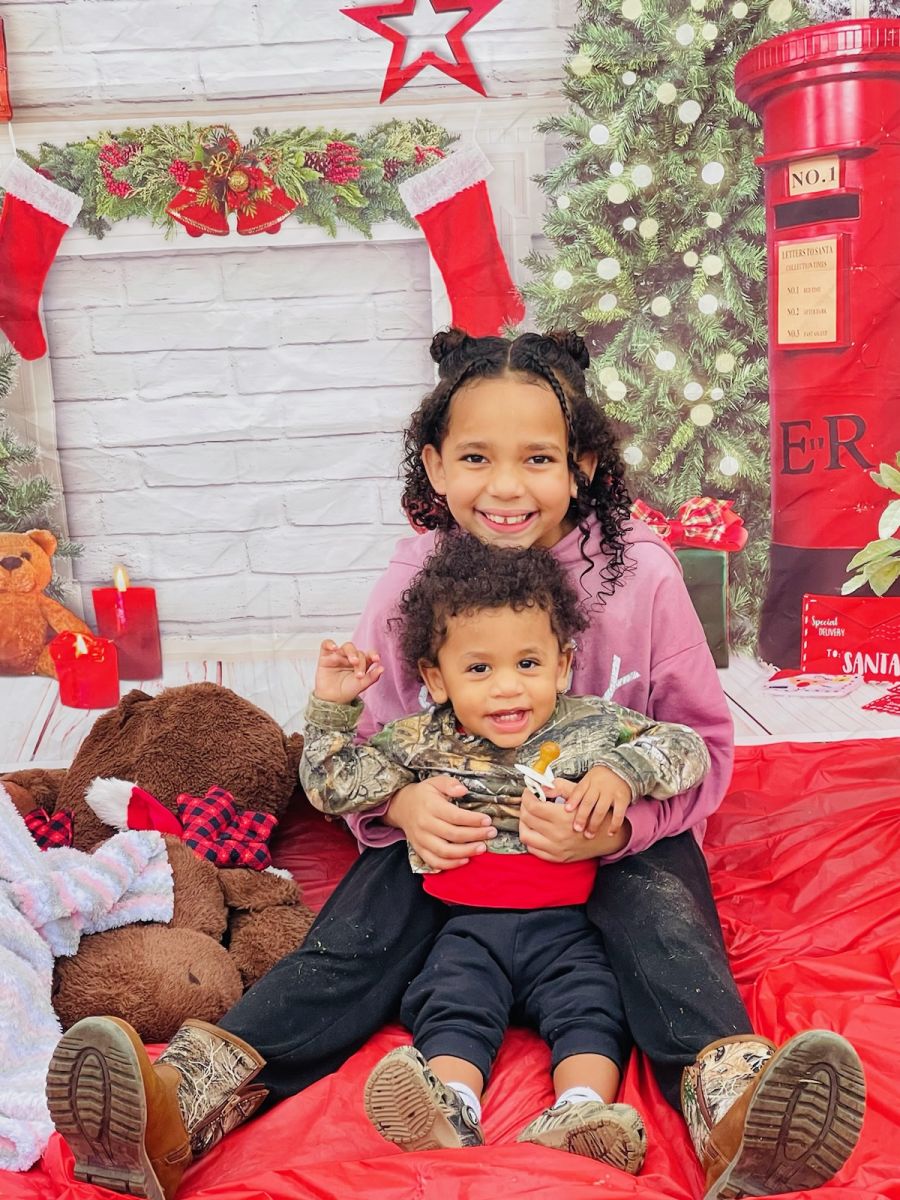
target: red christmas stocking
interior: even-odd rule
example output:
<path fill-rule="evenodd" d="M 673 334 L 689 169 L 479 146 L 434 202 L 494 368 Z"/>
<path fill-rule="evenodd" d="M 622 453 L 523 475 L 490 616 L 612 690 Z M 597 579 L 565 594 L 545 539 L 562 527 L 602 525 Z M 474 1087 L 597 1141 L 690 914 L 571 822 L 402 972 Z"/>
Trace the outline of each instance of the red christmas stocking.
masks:
<path fill-rule="evenodd" d="M 431 253 L 443 277 L 451 304 L 453 324 L 474 336 L 494 335 L 505 325 L 518 323 L 524 317 L 524 305 L 511 277 L 498 240 L 485 180 L 491 166 L 481 151 L 473 147 L 461 150 L 443 159 L 434 166 L 398 185 L 402 199 L 423 230 Z"/>
<path fill-rule="evenodd" d="M 0 217 L 0 327 L 22 358 L 32 361 L 46 353 L 46 344 L 38 314 L 38 307 L 45 279 L 64 234 L 74 221 L 82 206 L 81 198 L 47 179 L 18 159 L 13 159 L 0 183 L 6 192 Z"/>

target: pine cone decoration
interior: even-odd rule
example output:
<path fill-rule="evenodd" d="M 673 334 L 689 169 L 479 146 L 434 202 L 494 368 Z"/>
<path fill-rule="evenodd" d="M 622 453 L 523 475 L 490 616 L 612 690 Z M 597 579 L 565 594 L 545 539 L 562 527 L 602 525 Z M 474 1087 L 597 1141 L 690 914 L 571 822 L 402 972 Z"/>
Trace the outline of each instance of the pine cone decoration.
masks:
<path fill-rule="evenodd" d="M 401 159 L 394 158 L 384 160 L 383 179 L 389 182 L 393 182 L 404 165 Z"/>
<path fill-rule="evenodd" d="M 304 156 L 304 166 L 315 171 L 324 176 L 328 167 L 328 157 L 325 152 L 313 151 L 307 151 Z"/>

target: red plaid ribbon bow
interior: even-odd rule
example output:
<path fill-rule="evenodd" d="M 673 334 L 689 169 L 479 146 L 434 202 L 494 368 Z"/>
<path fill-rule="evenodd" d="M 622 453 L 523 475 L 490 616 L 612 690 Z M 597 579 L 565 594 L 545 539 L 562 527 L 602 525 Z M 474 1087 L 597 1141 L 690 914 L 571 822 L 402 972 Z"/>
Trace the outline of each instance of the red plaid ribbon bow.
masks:
<path fill-rule="evenodd" d="M 676 518 L 671 520 L 639 499 L 632 504 L 631 515 L 651 526 L 671 548 L 702 545 L 714 549 L 729 551 L 740 551 L 747 542 L 748 534 L 741 517 L 733 511 L 733 501 L 697 496 L 681 504 Z"/>
<path fill-rule="evenodd" d="M 182 794 L 177 797 L 177 815 L 184 828 L 182 839 L 195 853 L 220 867 L 246 867 L 262 870 L 271 865 L 271 856 L 267 842 L 277 822 L 277 818 L 270 814 L 252 810 L 237 811 L 232 794 L 214 785 L 203 798 Z"/>
<path fill-rule="evenodd" d="M 73 813 L 68 810 L 60 810 L 50 815 L 44 807 L 38 807 L 24 815 L 24 820 L 33 838 L 42 850 L 52 847 L 70 847 L 73 843 Z"/>

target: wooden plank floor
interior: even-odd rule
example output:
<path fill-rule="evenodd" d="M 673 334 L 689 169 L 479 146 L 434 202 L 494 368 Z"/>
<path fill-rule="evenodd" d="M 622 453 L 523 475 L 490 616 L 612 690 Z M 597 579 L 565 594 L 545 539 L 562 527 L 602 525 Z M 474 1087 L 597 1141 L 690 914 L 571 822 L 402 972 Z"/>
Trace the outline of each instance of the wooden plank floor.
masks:
<path fill-rule="evenodd" d="M 783 697 L 765 691 L 762 685 L 771 671 L 750 658 L 733 658 L 730 667 L 719 673 L 735 720 L 736 741 L 745 744 L 780 741 L 828 741 L 848 738 L 900 736 L 900 717 L 861 710 L 863 704 L 883 693 L 886 685 L 865 684 L 848 696 L 836 699 Z M 55 681 L 31 677 L 0 677 L 0 771 L 26 765 L 67 766 L 100 712 L 61 707 Z M 302 729 L 302 713 L 314 678 L 315 658 L 309 653 L 211 659 L 166 658 L 162 680 L 121 684 L 122 695 L 136 686 L 153 695 L 164 687 L 207 680 L 228 686 L 271 714 L 289 732 Z"/>

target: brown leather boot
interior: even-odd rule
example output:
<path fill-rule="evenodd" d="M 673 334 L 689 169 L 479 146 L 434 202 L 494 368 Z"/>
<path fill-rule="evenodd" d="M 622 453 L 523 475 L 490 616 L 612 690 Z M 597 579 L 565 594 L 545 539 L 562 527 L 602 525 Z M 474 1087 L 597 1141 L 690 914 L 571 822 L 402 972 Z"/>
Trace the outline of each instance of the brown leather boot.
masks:
<path fill-rule="evenodd" d="M 149 1200 L 173 1200 L 186 1166 L 259 1108 L 267 1092 L 251 1082 L 265 1063 L 255 1050 L 240 1039 L 203 1021 L 187 1021 L 155 1064 L 151 1064 L 136 1030 L 116 1017 L 81 1019 L 61 1038 L 49 1066 L 46 1097 L 54 1125 L 74 1152 L 74 1178 Z"/>
<path fill-rule="evenodd" d="M 704 1200 L 726 1200 L 814 1189 L 833 1177 L 846 1161 L 858 1140 L 865 1106 L 865 1082 L 859 1057 L 845 1038 L 828 1031 L 807 1031 L 789 1040 L 780 1049 L 766 1039 L 748 1035 L 725 1038 L 706 1047 L 684 1073 L 682 1081 L 682 1107 L 697 1155 L 706 1174 Z"/>

